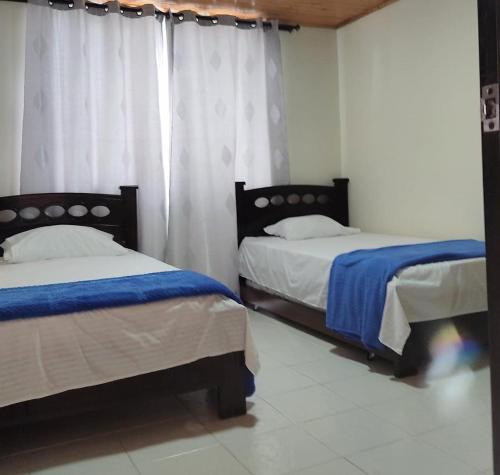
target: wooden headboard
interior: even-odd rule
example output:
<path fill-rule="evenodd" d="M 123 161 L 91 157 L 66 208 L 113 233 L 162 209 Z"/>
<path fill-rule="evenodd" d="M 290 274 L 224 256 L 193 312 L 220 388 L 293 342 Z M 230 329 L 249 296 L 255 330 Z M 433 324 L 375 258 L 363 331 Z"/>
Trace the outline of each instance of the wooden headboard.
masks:
<path fill-rule="evenodd" d="M 316 214 L 328 216 L 345 226 L 349 226 L 348 197 L 348 187 L 349 179 L 345 178 L 333 179 L 333 186 L 295 185 L 277 186 L 245 190 L 245 182 L 236 182 L 236 191 L 238 238 L 239 244 L 246 236 L 261 236 L 266 235 L 263 228 L 285 218 Z"/>
<path fill-rule="evenodd" d="M 138 245 L 137 222 L 137 186 L 120 186 L 121 195 L 81 193 L 62 193 L 28 194 L 4 197 L 0 197 L 0 243 L 12 235 L 40 227 L 55 225 L 79 225 L 92 227 L 112 234 L 115 241 L 130 249 L 137 250 Z"/>

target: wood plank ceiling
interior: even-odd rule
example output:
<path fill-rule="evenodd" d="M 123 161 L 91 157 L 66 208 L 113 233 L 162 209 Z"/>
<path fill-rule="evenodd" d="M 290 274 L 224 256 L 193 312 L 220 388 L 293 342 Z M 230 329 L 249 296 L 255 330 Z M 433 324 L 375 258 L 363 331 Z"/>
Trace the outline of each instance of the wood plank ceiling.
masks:
<path fill-rule="evenodd" d="M 200 0 L 187 2 L 180 0 L 156 0 L 152 3 L 162 10 L 171 10 L 175 12 L 186 10 L 191 10 L 203 15 L 220 15 L 224 14 L 233 15 L 242 18 L 251 18 L 278 19 L 281 23 L 298 24 L 305 26 L 326 27 L 337 28 L 344 25 L 396 1 L 397 0 Z M 150 2 L 139 0 L 128 0 L 129 4 L 136 5 Z"/>

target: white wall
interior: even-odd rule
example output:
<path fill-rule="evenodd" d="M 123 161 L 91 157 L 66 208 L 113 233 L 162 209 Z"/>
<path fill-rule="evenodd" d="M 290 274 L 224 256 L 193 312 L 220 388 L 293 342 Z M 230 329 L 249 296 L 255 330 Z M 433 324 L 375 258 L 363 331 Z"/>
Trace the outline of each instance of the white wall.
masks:
<path fill-rule="evenodd" d="M 342 174 L 350 178 L 350 205 L 352 224 L 368 231 L 446 238 L 483 237 L 483 218 L 479 111 L 479 92 L 477 14 L 476 0 L 400 0 L 395 3 L 338 31 L 341 116 Z"/>
<path fill-rule="evenodd" d="M 368 231 L 442 237 L 483 237 L 480 132 L 478 122 L 478 92 L 477 16 L 475 0 L 400 0 L 394 4 L 339 30 L 305 28 L 291 34 L 285 32 L 281 34 L 292 183 L 329 184 L 332 177 L 343 175 L 351 178 L 351 223 Z M 4 165 L 21 152 L 20 130 L 22 123 L 22 82 L 24 58 L 18 53 L 24 49 L 15 46 L 23 43 L 25 22 L 22 3 L 0 2 L 0 56 L 2 63 L 0 78 L 0 164 Z M 0 195 L 15 193 L 18 185 L 13 176 L 4 172 L 8 167 L 2 166 L 0 177 Z"/>
<path fill-rule="evenodd" d="M 24 56 L 25 10 L 25 5 L 21 3 L 7 2 L 0 1 L 0 56 L 1 60 L 0 67 L 0 196 L 14 194 L 19 192 L 18 174 L 13 164 L 16 163 L 21 151 L 22 109 L 24 66 Z"/>
<path fill-rule="evenodd" d="M 340 175 L 340 122 L 338 96 L 338 81 L 336 31 L 329 29 L 303 28 L 299 31 L 291 33 L 282 32 L 281 37 L 289 146 L 291 181 L 296 184 L 331 184 L 331 179 Z"/>

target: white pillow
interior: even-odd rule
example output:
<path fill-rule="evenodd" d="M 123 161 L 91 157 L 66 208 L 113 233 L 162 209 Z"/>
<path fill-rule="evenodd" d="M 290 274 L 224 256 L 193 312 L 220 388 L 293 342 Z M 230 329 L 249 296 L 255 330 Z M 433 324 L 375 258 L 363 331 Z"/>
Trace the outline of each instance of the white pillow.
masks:
<path fill-rule="evenodd" d="M 328 217 L 321 215 L 308 215 L 306 216 L 287 218 L 264 228 L 264 231 L 268 234 L 281 237 L 287 240 L 299 240 L 315 238 L 342 236 L 350 235 L 360 233 L 360 229 L 347 227 Z"/>
<path fill-rule="evenodd" d="M 90 227 L 67 225 L 55 225 L 38 228 L 9 237 L 0 245 L 4 250 L 3 260 L 7 263 L 18 263 L 60 258 L 98 256 L 112 256 L 128 254 L 128 250 L 114 241 L 112 235 Z"/>

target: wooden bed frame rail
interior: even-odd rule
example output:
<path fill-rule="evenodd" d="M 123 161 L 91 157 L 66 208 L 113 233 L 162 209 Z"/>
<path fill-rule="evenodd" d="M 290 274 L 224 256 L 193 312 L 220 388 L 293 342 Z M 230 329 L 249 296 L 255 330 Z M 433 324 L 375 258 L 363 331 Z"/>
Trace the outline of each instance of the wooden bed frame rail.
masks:
<path fill-rule="evenodd" d="M 217 396 L 216 401 L 218 414 L 221 419 L 246 414 L 245 383 L 244 352 L 235 352 L 215 357 L 205 358 L 189 364 L 94 386 L 71 390 L 39 399 L 31 400 L 0 408 L 0 429 L 80 414 L 115 406 L 117 402 L 129 401 L 146 393 L 161 390 L 163 395 L 176 394 L 203 389 L 215 389 Z"/>

